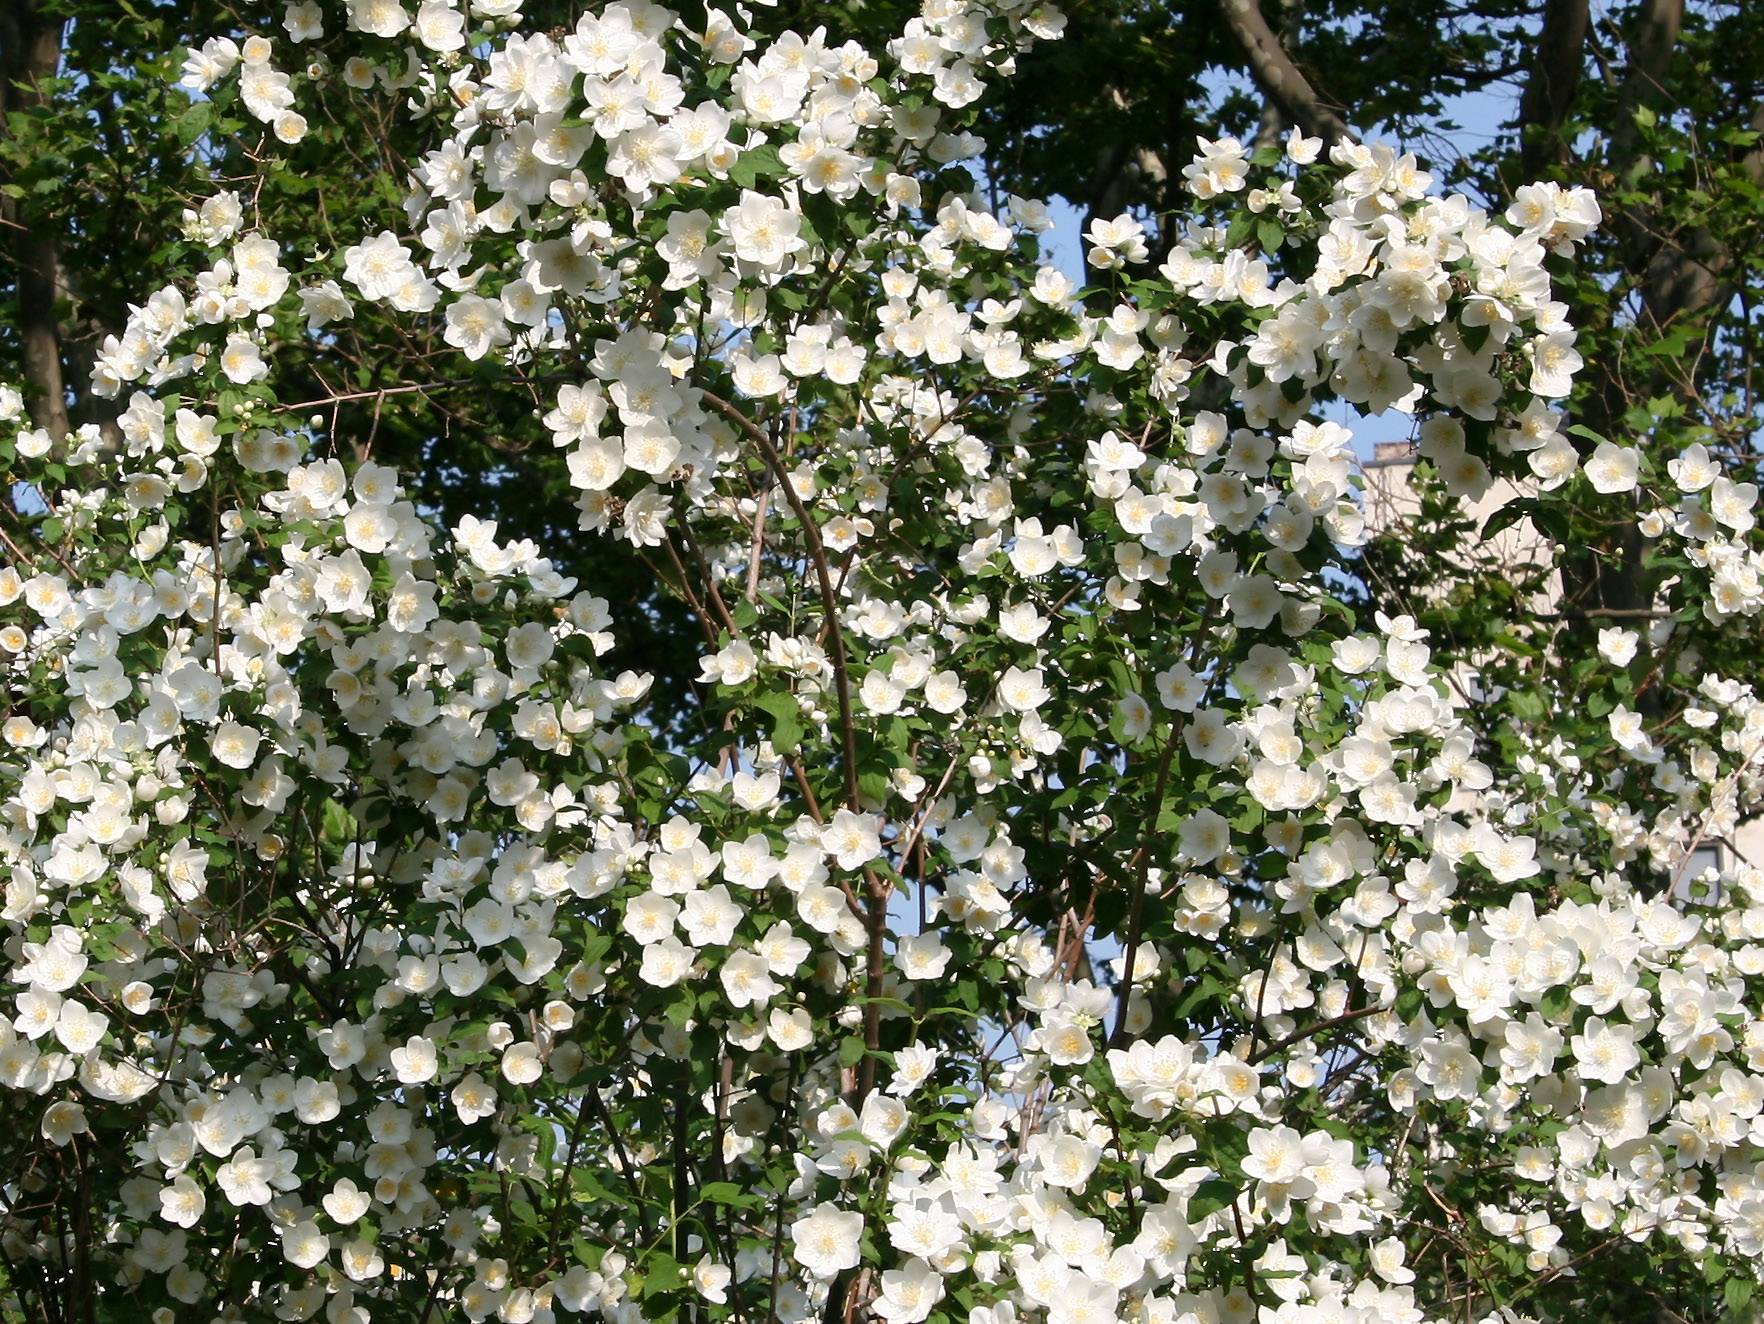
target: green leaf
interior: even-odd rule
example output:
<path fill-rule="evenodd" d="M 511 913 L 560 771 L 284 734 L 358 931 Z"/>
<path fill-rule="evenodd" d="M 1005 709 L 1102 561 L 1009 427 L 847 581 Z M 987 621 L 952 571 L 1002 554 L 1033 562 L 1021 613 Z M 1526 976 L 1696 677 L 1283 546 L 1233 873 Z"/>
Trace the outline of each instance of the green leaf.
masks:
<path fill-rule="evenodd" d="M 355 820 L 344 806 L 334 799 L 326 799 L 323 808 L 323 834 L 325 839 L 332 844 L 343 845 L 353 840 L 357 833 Z"/>
<path fill-rule="evenodd" d="M 699 1188 L 699 1195 L 703 1201 L 717 1205 L 725 1205 L 745 1208 L 756 1207 L 764 1203 L 763 1197 L 733 1182 L 710 1182 Z"/>
<path fill-rule="evenodd" d="M 644 1260 L 644 1280 L 640 1295 L 646 1301 L 659 1293 L 671 1291 L 681 1286 L 685 1279 L 681 1266 L 673 1257 L 665 1252 L 657 1251 Z"/>
<path fill-rule="evenodd" d="M 1190 1197 L 1185 1215 L 1190 1222 L 1196 1222 L 1209 1215 L 1230 1206 L 1236 1198 L 1237 1190 L 1233 1184 L 1222 1178 L 1212 1178 L 1200 1183 L 1194 1194 Z"/>
<path fill-rule="evenodd" d="M 858 778 L 860 795 L 867 801 L 879 804 L 885 802 L 893 791 L 893 780 L 886 770 L 872 768 L 859 771 Z"/>
<path fill-rule="evenodd" d="M 806 728 L 801 719 L 801 711 L 794 695 L 783 692 L 765 694 L 756 699 L 755 706 L 772 718 L 770 737 L 775 748 L 781 753 L 792 753 L 799 747 Z"/>
<path fill-rule="evenodd" d="M 728 174 L 731 181 L 743 188 L 752 188 L 762 177 L 779 175 L 783 169 L 776 147 L 768 144 L 741 154 L 730 168 Z"/>
<path fill-rule="evenodd" d="M 193 104 L 175 119 L 173 127 L 175 134 L 179 141 L 185 144 L 190 144 L 203 135 L 210 127 L 213 111 L 211 103 L 203 101 Z"/>
<path fill-rule="evenodd" d="M 1754 1295 L 1755 1283 L 1749 1278 L 1737 1275 L 1727 1279 L 1723 1289 L 1724 1300 L 1728 1310 L 1737 1313 L 1744 1310 Z"/>
<path fill-rule="evenodd" d="M 1511 527 L 1534 510 L 1536 505 L 1535 499 L 1524 498 L 1510 501 L 1492 512 L 1484 522 L 1478 533 L 1478 538 L 1485 541 Z"/>

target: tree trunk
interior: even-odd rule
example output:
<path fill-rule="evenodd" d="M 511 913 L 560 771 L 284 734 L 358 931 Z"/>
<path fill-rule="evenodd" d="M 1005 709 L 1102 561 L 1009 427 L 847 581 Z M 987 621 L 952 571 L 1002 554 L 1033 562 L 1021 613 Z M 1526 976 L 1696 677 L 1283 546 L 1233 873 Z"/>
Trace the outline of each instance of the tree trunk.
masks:
<path fill-rule="evenodd" d="M 25 215 L 14 198 L 0 194 L 0 220 L 12 248 L 19 313 L 18 327 L 27 382 L 31 388 L 30 407 L 33 421 L 59 441 L 70 428 L 56 307 L 59 293 L 57 244 L 54 235 Z M 42 83 L 58 72 L 64 23 L 41 12 L 36 0 L 11 0 L 0 8 L 0 122 L 13 111 L 42 105 L 46 98 Z"/>

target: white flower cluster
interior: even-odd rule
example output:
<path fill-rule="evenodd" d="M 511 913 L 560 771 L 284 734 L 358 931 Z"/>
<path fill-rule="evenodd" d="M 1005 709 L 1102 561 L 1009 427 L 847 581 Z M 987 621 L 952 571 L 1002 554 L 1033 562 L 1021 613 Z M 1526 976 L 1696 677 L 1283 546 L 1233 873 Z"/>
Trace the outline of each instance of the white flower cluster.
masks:
<path fill-rule="evenodd" d="M 0 1089 L 25 1103 L 48 1160 L 1 1186 L 8 1262 L 57 1262 L 52 1166 L 88 1174 L 105 1295 L 134 1318 L 224 1320 L 496 1319 L 823 1318 L 845 1298 L 887 1322 L 1301 1324 L 1446 1318 L 1428 1248 L 1479 1235 L 1547 1287 L 1605 1234 L 1753 1265 L 1764 1252 L 1764 875 L 1730 869 L 1718 901 L 1686 903 L 1671 888 L 1690 851 L 1757 805 L 1764 704 L 1741 680 L 1710 676 L 1666 719 L 1610 708 L 1614 770 L 1547 739 L 1504 759 L 1450 684 L 1450 647 L 1405 615 L 1353 625 L 1335 590 L 1366 534 L 1349 431 L 1317 417 L 1326 399 L 1417 414 L 1421 449 L 1454 501 L 1473 502 L 1501 475 L 1611 496 L 1641 485 L 1637 452 L 1606 441 L 1582 461 L 1560 412 L 1580 359 L 1548 275 L 1599 219 L 1589 195 L 1536 185 L 1495 218 L 1385 148 L 1290 137 L 1283 154 L 1209 140 L 1184 177 L 1203 208 L 1155 272 L 1131 215 L 1091 227 L 1094 292 L 1028 255 L 1049 219 L 1031 199 L 987 207 L 958 164 L 977 150 L 960 114 L 1028 41 L 1060 34 L 1052 7 L 934 0 L 878 53 L 743 10 L 611 3 L 558 32 L 523 31 L 517 4 L 353 0 L 334 39 L 313 3 L 286 7 L 288 38 L 357 52 L 284 76 L 263 35 L 192 51 L 184 83 L 302 139 L 301 96 L 400 93 L 434 140 L 412 167 L 404 222 L 296 262 L 225 192 L 184 218 L 210 265 L 151 294 L 98 358 L 98 389 L 122 397 L 121 442 L 17 432 L 46 511 L 41 538 L 1 571 L 0 857 L 6 864 Z M 620 659 L 622 622 L 547 549 L 469 514 L 447 531 L 328 414 L 275 396 L 286 338 L 324 340 L 363 305 L 434 331 L 468 384 L 545 380 L 540 463 L 568 483 L 580 529 L 648 568 L 704 631 L 686 729 Z M 1760 607 L 1755 494 L 1694 447 L 1670 464 L 1679 504 L 1642 520 L 1686 557 L 1678 590 L 1711 623 Z M 1499 1177 L 1458 1210 L 1433 1185 L 1469 1168 Z M 1599 667 L 1628 666 L 1637 637 L 1604 635 Z M 1099 981 L 1100 934 L 1119 942 L 1112 980 Z"/>

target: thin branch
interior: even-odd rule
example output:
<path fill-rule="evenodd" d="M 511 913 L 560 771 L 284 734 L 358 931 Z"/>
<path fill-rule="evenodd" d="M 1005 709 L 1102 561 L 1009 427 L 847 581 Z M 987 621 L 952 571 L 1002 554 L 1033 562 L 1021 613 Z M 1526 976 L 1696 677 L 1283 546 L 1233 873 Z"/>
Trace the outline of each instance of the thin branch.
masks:
<path fill-rule="evenodd" d="M 1133 979 L 1137 950 L 1142 938 L 1144 897 L 1149 873 L 1150 841 L 1161 811 L 1173 758 L 1182 724 L 1173 721 L 1158 765 L 1151 802 L 1146 808 L 1141 838 L 1132 866 L 1135 870 L 1123 959 L 1122 983 L 1115 1024 L 1108 1041 L 1110 1047 L 1118 1046 L 1124 1038 L 1132 995 Z"/>
<path fill-rule="evenodd" d="M 1259 1063 L 1282 1049 L 1307 1040 L 1327 1030 L 1362 1019 L 1389 1009 L 1382 1006 L 1374 1005 L 1354 1009 L 1302 1028 L 1269 1043 L 1258 1050 L 1251 1053 L 1247 1060 L 1252 1065 Z"/>
<path fill-rule="evenodd" d="M 768 433 L 735 405 L 700 386 L 702 399 L 741 428 L 759 449 L 804 532 L 830 632 L 831 654 L 844 755 L 844 780 L 847 802 L 854 811 L 860 806 L 855 731 L 852 715 L 849 672 L 842 631 L 838 623 L 838 600 L 831 578 L 831 570 L 817 524 L 807 510 Z"/>

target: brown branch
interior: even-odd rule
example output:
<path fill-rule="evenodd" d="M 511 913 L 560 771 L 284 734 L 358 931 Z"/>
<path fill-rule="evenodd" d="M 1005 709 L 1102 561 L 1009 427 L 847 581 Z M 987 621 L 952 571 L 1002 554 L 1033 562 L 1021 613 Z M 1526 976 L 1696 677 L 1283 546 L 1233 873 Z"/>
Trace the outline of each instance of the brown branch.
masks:
<path fill-rule="evenodd" d="M 757 497 L 750 550 L 745 593 L 745 599 L 750 605 L 757 602 L 765 539 L 765 526 L 771 492 L 769 487 L 760 492 Z"/>
<path fill-rule="evenodd" d="M 1522 167 L 1527 180 L 1537 173 L 1561 147 L 1560 134 L 1582 75 L 1582 56 L 1589 24 L 1589 0 L 1548 0 L 1538 39 L 1533 66 L 1520 101 L 1519 122 L 1523 137 Z"/>
<path fill-rule="evenodd" d="M 59 259 L 56 240 L 44 221 L 20 216 L 16 200 L 0 196 L 0 215 L 20 232 L 13 245 L 17 299 L 17 324 L 25 376 L 32 389 L 30 407 L 33 421 L 57 442 L 67 435 L 71 426 L 61 359 L 60 329 L 56 313 Z M 45 106 L 48 98 L 43 83 L 55 76 L 60 60 L 63 20 L 43 14 L 31 0 L 20 0 L 0 8 L 0 121 L 12 110 Z"/>
<path fill-rule="evenodd" d="M 1326 144 L 1350 136 L 1347 124 L 1323 99 L 1291 58 L 1261 12 L 1257 0 L 1220 0 L 1220 10 L 1233 36 L 1243 50 L 1255 81 L 1291 122 L 1299 126 L 1306 134 L 1324 139 Z"/>
<path fill-rule="evenodd" d="M 1134 876 L 1116 1021 L 1108 1040 L 1109 1047 L 1117 1046 L 1124 1040 L 1131 1001 L 1136 954 L 1143 935 L 1143 906 L 1149 871 L 1149 855 L 1151 838 L 1161 814 L 1170 768 L 1183 723 L 1176 721 L 1172 725 L 1160 758 L 1151 800 L 1146 809 L 1141 838 L 1133 860 Z"/>
<path fill-rule="evenodd" d="M 844 781 L 847 803 L 855 811 L 860 807 L 855 734 L 852 714 L 849 671 L 838 615 L 838 602 L 825 549 L 817 524 L 809 513 L 794 486 L 778 452 L 767 432 L 735 405 L 700 386 L 702 399 L 739 426 L 759 449 L 802 528 L 817 581 L 825 617 L 830 624 L 831 662 L 834 673 L 844 757 Z"/>
<path fill-rule="evenodd" d="M 859 1071 L 854 1105 L 859 1108 L 874 1088 L 880 1041 L 881 1002 L 884 992 L 886 974 L 885 953 L 887 901 L 892 887 L 872 869 L 865 868 L 864 875 L 866 886 L 866 951 L 865 1004 L 863 1010 L 863 1031 L 865 1052 Z"/>
<path fill-rule="evenodd" d="M 1251 1053 L 1246 1061 L 1253 1065 L 1265 1060 L 1278 1051 L 1309 1039 L 1327 1030 L 1390 1009 L 1383 1006 L 1373 1005 L 1350 1010 L 1300 1029 L 1278 1039 Z"/>
<path fill-rule="evenodd" d="M 1630 44 L 1629 76 L 1622 91 L 1622 107 L 1616 131 L 1633 130 L 1628 111 L 1642 101 L 1665 93 L 1665 77 L 1680 36 L 1684 7 L 1683 0 L 1648 0 L 1638 15 L 1636 37 Z"/>

